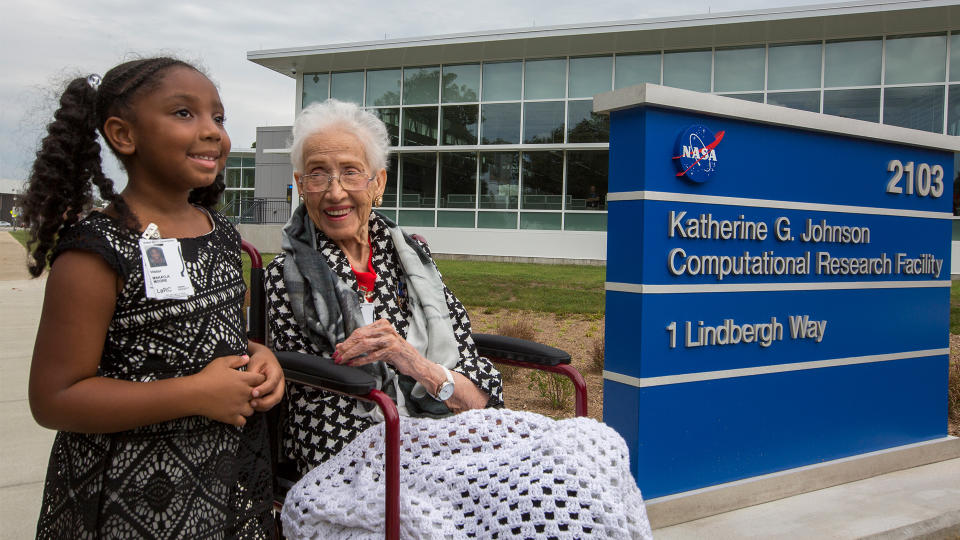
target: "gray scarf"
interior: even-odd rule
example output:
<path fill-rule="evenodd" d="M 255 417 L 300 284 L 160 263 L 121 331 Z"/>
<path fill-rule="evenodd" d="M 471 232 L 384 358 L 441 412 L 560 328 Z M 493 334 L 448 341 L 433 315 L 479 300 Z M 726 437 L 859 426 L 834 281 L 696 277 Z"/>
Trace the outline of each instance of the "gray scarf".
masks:
<path fill-rule="evenodd" d="M 336 345 L 364 324 L 356 291 L 340 279 L 317 249 L 316 229 L 303 204 L 294 211 L 283 230 L 282 248 L 286 254 L 283 276 L 293 314 L 305 337 L 324 352 L 325 357 L 331 356 Z M 400 230 L 398 226 L 378 213 L 377 218 L 383 220 L 392 239 L 407 285 L 410 332 L 418 332 L 426 337 L 426 346 L 418 351 L 430 361 L 451 369 L 458 363 L 459 352 L 439 272 L 431 259 L 414 240 Z M 402 415 L 440 417 L 452 414 L 445 405 L 429 396 L 423 386 L 409 377 L 400 375 L 380 361 L 360 368 L 374 376 L 380 389 L 394 399 Z M 382 422 L 382 415 L 375 405 L 361 401 L 363 416 Z"/>

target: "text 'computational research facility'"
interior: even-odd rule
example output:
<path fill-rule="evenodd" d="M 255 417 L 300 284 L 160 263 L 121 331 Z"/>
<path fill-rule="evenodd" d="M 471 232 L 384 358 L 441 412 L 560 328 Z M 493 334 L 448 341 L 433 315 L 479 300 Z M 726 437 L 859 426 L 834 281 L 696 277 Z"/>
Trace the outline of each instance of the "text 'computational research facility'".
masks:
<path fill-rule="evenodd" d="M 247 59 L 296 80 L 296 109 L 330 97 L 358 103 L 376 113 L 389 127 L 393 150 L 382 211 L 410 231 L 426 235 L 434 253 L 539 260 L 606 261 L 609 117 L 593 113 L 593 95 L 646 82 L 809 111 L 951 135 L 960 134 L 960 6 L 945 0 L 893 1 L 874 0 L 760 10 L 480 32 L 251 51 Z M 226 212 L 237 218 L 245 235 L 267 251 L 279 251 L 279 230 L 296 200 L 289 157 L 290 126 L 258 127 L 255 155 L 234 155 L 228 181 Z M 784 147 L 782 160 L 804 159 Z M 856 166 L 839 157 L 829 167 Z"/>

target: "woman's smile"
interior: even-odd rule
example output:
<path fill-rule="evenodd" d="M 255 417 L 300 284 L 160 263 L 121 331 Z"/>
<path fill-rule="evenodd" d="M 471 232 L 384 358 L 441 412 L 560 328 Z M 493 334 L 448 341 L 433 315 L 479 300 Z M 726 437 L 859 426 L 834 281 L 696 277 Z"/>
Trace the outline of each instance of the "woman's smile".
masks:
<path fill-rule="evenodd" d="M 220 157 L 219 153 L 203 153 L 201 154 L 188 154 L 189 159 L 207 169 L 214 169 L 218 166 L 218 162 Z"/>
<path fill-rule="evenodd" d="M 323 211 L 326 216 L 335 221 L 344 219 L 352 212 L 353 208 L 348 206 L 337 206 L 324 209 Z"/>

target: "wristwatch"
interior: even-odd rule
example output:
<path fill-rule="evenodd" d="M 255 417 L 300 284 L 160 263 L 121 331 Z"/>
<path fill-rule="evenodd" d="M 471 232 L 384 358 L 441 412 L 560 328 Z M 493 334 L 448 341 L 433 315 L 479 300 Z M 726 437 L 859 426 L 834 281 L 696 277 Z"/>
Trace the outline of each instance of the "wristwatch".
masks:
<path fill-rule="evenodd" d="M 451 398 L 454 392 L 454 381 L 453 376 L 449 369 L 443 366 L 440 366 L 443 370 L 446 376 L 446 380 L 440 383 L 435 394 L 431 396 L 438 401 L 445 401 Z"/>

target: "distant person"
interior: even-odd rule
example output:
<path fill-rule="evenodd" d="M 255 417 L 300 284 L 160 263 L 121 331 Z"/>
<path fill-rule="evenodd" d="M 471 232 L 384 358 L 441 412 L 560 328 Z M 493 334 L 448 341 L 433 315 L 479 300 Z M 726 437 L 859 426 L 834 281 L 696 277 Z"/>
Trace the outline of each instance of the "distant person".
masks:
<path fill-rule="evenodd" d="M 586 208 L 597 209 L 600 207 L 600 199 L 595 185 L 590 185 L 589 192 L 585 200 L 585 204 Z"/>
<path fill-rule="evenodd" d="M 162 248 L 156 247 L 152 247 L 147 249 L 148 259 L 150 267 L 157 267 L 166 266 L 167 264 Z"/>
<path fill-rule="evenodd" d="M 34 163 L 22 209 L 32 239 L 30 273 L 38 277 L 50 263 L 43 308 L 31 366 L 29 393 L 31 409 L 38 424 L 58 431 L 51 451 L 37 531 L 37 538 L 140 538 L 154 534 L 169 538 L 272 538 L 274 534 L 269 447 L 264 414 L 283 397 L 283 376 L 275 357 L 266 347 L 247 341 L 241 316 L 245 287 L 242 279 L 239 234 L 213 207 L 224 187 L 222 173 L 230 148 L 220 96 L 212 82 L 192 65 L 170 58 L 149 58 L 120 64 L 101 77 L 77 78 L 68 84 Z M 146 228 L 162 241 L 181 244 L 186 273 L 175 277 L 191 282 L 194 294 L 187 298 L 162 298 L 145 284 L 139 241 Z M 126 188 L 118 195 L 102 169 L 98 131 L 128 173 Z M 94 184 L 109 207 L 80 219 L 78 215 L 90 201 Z"/>

